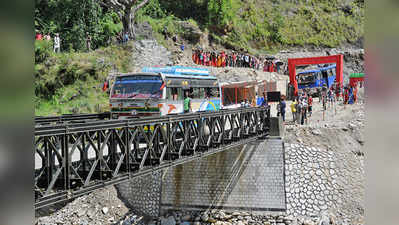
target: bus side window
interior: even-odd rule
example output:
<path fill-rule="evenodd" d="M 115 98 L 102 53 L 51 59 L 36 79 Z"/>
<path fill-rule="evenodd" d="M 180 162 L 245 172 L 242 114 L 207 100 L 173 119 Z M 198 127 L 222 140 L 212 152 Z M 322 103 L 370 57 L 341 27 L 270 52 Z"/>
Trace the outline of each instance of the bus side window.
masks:
<path fill-rule="evenodd" d="M 208 88 L 209 90 L 209 97 L 212 98 L 220 97 L 219 89 L 217 88 Z"/>
<path fill-rule="evenodd" d="M 176 88 L 177 90 L 177 100 L 183 100 L 184 98 L 184 93 L 183 88 L 179 87 L 181 88 Z"/>
<path fill-rule="evenodd" d="M 178 100 L 178 92 L 177 88 L 172 88 L 172 100 Z"/>
<path fill-rule="evenodd" d="M 169 88 L 166 88 L 166 98 L 167 100 L 171 100 L 172 99 L 171 88 L 167 87 Z"/>
<path fill-rule="evenodd" d="M 200 88 L 191 88 L 190 92 L 191 91 L 192 98 L 199 99 L 201 94 L 200 92 Z"/>
<path fill-rule="evenodd" d="M 202 99 L 206 98 L 207 96 L 207 92 L 206 88 L 199 88 L 199 98 Z"/>
<path fill-rule="evenodd" d="M 167 95 L 166 99 L 169 100 L 178 100 L 178 88 L 167 88 L 167 92 L 166 97 Z"/>

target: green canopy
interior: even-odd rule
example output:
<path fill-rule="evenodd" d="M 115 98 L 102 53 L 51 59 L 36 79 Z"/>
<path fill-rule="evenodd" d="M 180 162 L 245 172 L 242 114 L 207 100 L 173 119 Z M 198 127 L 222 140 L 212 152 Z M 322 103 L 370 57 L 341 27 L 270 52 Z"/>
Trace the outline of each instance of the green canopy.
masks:
<path fill-rule="evenodd" d="M 364 77 L 364 73 L 352 73 L 351 75 L 350 73 L 350 78 L 360 78 Z"/>

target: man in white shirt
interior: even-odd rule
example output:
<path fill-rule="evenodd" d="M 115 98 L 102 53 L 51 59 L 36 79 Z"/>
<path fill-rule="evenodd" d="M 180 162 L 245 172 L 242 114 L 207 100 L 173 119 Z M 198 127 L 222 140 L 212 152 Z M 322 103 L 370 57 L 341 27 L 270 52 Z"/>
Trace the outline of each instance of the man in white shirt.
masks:
<path fill-rule="evenodd" d="M 60 52 L 60 38 L 58 33 L 56 33 L 56 36 L 54 38 L 54 52 Z"/>

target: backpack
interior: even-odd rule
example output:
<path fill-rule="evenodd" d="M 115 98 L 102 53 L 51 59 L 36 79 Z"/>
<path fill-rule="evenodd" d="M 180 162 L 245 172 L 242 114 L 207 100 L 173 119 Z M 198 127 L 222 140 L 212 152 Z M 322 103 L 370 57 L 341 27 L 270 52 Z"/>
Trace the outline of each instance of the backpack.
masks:
<path fill-rule="evenodd" d="M 299 102 L 296 106 L 296 112 L 300 113 L 302 110 L 302 104 L 300 103 Z"/>

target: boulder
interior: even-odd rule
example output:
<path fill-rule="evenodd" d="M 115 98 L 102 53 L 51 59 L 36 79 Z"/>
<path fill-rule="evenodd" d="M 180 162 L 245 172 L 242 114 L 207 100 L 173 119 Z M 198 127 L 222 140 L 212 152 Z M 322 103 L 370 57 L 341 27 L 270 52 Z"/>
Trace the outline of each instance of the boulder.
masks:
<path fill-rule="evenodd" d="M 176 225 L 176 222 L 174 217 L 172 216 L 167 217 L 169 218 L 162 218 L 161 221 L 161 225 Z"/>
<path fill-rule="evenodd" d="M 185 21 L 182 21 L 178 23 L 184 31 L 183 33 L 183 37 L 188 40 L 192 43 L 196 43 L 200 42 L 201 37 L 203 36 L 203 32 L 200 30 L 198 26 L 189 22 Z"/>

